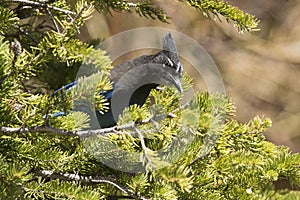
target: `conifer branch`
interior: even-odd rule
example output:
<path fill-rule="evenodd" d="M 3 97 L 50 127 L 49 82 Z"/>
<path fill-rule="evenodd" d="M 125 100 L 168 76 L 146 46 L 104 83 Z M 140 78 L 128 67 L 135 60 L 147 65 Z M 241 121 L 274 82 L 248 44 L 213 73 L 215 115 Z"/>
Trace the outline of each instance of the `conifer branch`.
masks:
<path fill-rule="evenodd" d="M 300 158 L 299 154 L 292 154 L 287 147 L 275 145 L 267 141 L 263 133 L 271 124 L 270 120 L 258 117 L 247 123 L 241 123 L 232 118 L 235 112 L 234 104 L 220 96 L 203 92 L 198 93 L 185 105 L 177 106 L 183 97 L 175 94 L 170 90 L 153 91 L 154 103 L 158 105 L 151 110 L 152 100 L 141 108 L 130 107 L 120 120 L 127 124 L 96 130 L 88 130 L 88 114 L 81 112 L 71 112 L 72 99 L 49 96 L 53 89 L 70 80 L 81 63 L 93 66 L 107 76 L 112 64 L 105 51 L 92 48 L 101 41 L 83 42 L 76 35 L 87 20 L 91 17 L 94 7 L 102 14 L 111 10 L 133 12 L 143 17 L 155 19 L 166 22 L 170 19 L 162 8 L 152 0 L 103 0 L 81 1 L 23 0 L 2 0 L 0 8 L 0 137 L 0 199 L 56 199 L 201 199 L 215 199 L 219 197 L 229 197 L 233 199 L 295 199 L 300 193 L 295 190 L 279 190 L 271 186 L 281 178 L 289 180 L 291 186 L 300 186 L 299 168 Z M 177 0 L 186 3 L 202 12 L 206 16 L 231 22 L 242 32 L 256 30 L 259 19 L 242 11 L 223 0 Z M 94 99 L 97 104 L 94 110 L 105 110 L 106 102 L 102 96 Z M 41 114 L 47 116 L 56 111 L 71 111 L 63 117 L 42 118 Z M 187 76 L 181 80 L 185 90 L 193 86 L 192 79 Z M 101 89 L 112 86 L 110 81 L 101 77 Z M 92 139 L 83 142 L 79 139 L 88 137 Z M 146 171 L 140 171 L 142 165 L 146 165 Z M 106 137 L 93 140 L 96 135 Z M 111 144 L 121 148 L 114 149 Z M 145 118 L 150 112 L 152 117 Z M 105 140 L 108 145 L 100 144 Z M 225 121 L 221 118 L 226 114 Z M 170 113 L 163 112 L 171 109 Z"/>

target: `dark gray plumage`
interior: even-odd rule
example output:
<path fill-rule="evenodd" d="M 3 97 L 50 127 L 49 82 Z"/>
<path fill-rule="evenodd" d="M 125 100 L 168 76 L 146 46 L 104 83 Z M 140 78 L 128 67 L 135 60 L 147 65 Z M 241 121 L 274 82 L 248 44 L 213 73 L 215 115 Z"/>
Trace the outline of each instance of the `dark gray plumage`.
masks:
<path fill-rule="evenodd" d="M 96 111 L 98 121 L 99 121 L 101 128 L 110 127 L 116 125 L 118 116 L 123 112 L 124 108 L 134 104 L 142 106 L 148 97 L 151 89 L 155 89 L 158 85 L 174 85 L 182 93 L 182 87 L 180 81 L 183 70 L 178 53 L 176 49 L 175 43 L 170 33 L 167 33 L 163 39 L 163 50 L 153 55 L 144 55 L 137 58 L 115 66 L 110 73 L 110 78 L 114 83 L 114 87 L 112 91 L 108 91 L 105 95 L 109 100 L 110 104 L 110 110 L 102 115 L 100 112 Z"/>

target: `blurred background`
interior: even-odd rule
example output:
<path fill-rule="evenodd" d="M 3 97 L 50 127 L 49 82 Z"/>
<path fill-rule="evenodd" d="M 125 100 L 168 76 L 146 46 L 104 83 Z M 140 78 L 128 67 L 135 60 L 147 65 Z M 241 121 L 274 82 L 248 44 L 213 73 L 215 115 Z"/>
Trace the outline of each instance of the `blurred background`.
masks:
<path fill-rule="evenodd" d="M 251 33 L 239 34 L 233 24 L 228 24 L 221 16 L 221 21 L 213 18 L 209 19 L 204 17 L 201 12 L 190 7 L 184 3 L 180 3 L 176 1 L 157 1 L 159 5 L 166 10 L 167 14 L 171 17 L 170 24 L 163 23 L 157 20 L 142 18 L 136 14 L 112 12 L 112 15 L 102 15 L 95 12 L 82 31 L 80 36 L 82 40 L 87 40 L 110 36 L 126 30 L 142 27 L 160 27 L 169 28 L 183 33 L 196 40 L 205 48 L 216 63 L 223 78 L 228 96 L 232 98 L 237 108 L 236 119 L 241 122 L 246 122 L 258 115 L 272 118 L 273 124 L 265 134 L 268 140 L 280 145 L 289 146 L 293 152 L 300 152 L 300 21 L 300 1 L 294 0 L 275 0 L 271 1 L 251 0 L 228 1 L 229 3 L 236 6 L 260 19 L 260 31 Z"/>

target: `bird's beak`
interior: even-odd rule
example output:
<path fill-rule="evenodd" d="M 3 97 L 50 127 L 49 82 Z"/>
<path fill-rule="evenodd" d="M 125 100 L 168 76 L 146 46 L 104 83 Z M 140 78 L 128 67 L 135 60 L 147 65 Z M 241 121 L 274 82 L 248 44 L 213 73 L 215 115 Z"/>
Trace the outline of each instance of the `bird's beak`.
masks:
<path fill-rule="evenodd" d="M 173 83 L 176 88 L 177 88 L 180 93 L 183 93 L 183 89 L 181 84 L 180 79 L 179 77 L 174 77 L 173 79 Z"/>

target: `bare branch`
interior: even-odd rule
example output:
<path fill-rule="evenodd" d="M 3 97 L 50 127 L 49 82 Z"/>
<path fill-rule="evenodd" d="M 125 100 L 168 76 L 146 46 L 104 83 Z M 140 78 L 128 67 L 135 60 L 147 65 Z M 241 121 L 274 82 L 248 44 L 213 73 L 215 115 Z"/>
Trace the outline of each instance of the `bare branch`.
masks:
<path fill-rule="evenodd" d="M 59 179 L 63 181 L 78 181 L 84 183 L 106 183 L 111 185 L 115 187 L 119 190 L 128 195 L 136 199 L 147 200 L 147 199 L 141 196 L 138 196 L 129 191 L 130 190 L 119 184 L 117 184 L 115 180 L 107 180 L 112 178 L 107 177 L 91 176 L 84 176 L 76 174 L 64 173 L 56 173 L 50 170 L 43 170 L 39 172 L 34 173 L 37 175 L 35 176 L 41 176 L 45 178 L 55 179 Z"/>
<path fill-rule="evenodd" d="M 81 131 L 74 131 L 59 129 L 48 126 L 41 126 L 33 128 L 18 128 L 4 127 L 0 127 L 0 132 L 9 133 L 11 134 L 16 133 L 28 133 L 45 132 L 49 132 L 61 135 L 72 136 L 76 137 L 77 136 L 84 138 L 96 135 L 105 135 L 109 133 L 119 134 L 118 133 L 117 131 L 121 130 L 130 129 L 134 128 L 135 124 L 133 121 L 132 123 L 120 126 L 116 126 L 109 128 Z"/>
<path fill-rule="evenodd" d="M 39 6 L 47 8 L 61 12 L 66 14 L 69 15 L 74 14 L 72 15 L 76 14 L 75 12 L 63 9 L 53 6 L 48 5 L 44 3 L 38 2 L 27 0 L 8 0 L 11 2 L 18 3 L 22 3 L 26 4 Z"/>
<path fill-rule="evenodd" d="M 0 132 L 9 133 L 26 133 L 31 132 L 29 133 L 44 132 L 50 132 L 61 135 L 72 136 L 79 136 L 75 133 L 77 132 L 67 130 L 59 129 L 47 126 L 38 126 L 40 127 L 30 128 L 18 128 L 4 127 L 0 127 Z"/>
<path fill-rule="evenodd" d="M 134 122 L 131 123 L 119 126 L 115 126 L 113 127 L 100 129 L 84 131 L 78 131 L 77 134 L 79 136 L 83 138 L 84 138 L 96 135 L 105 135 L 110 133 L 119 134 L 121 134 L 117 131 L 123 130 L 130 129 L 134 128 L 135 124 Z"/>
<path fill-rule="evenodd" d="M 20 127 L 18 128 L 4 127 L 0 127 L 0 132 L 9 133 L 11 134 L 16 133 L 26 133 L 31 132 L 29 133 L 44 132 L 49 132 L 60 135 L 71 136 L 75 137 L 78 136 L 82 138 L 85 138 L 97 135 L 101 135 L 103 136 L 109 134 L 124 134 L 121 132 L 117 132 L 119 131 L 129 129 L 135 129 L 137 124 L 138 125 L 147 124 L 152 122 L 152 124 L 154 120 L 151 118 L 138 122 L 132 122 L 128 124 L 107 128 L 92 130 L 77 131 L 65 130 L 51 127 L 46 125 L 32 128 L 24 128 Z M 172 112 L 167 115 L 170 118 L 175 118 L 176 116 Z"/>
<path fill-rule="evenodd" d="M 136 7 L 138 5 L 136 3 L 132 3 L 128 2 L 129 3 L 125 3 L 130 7 Z"/>
<path fill-rule="evenodd" d="M 152 162 L 148 154 L 147 153 L 147 147 L 146 147 L 144 138 L 140 130 L 134 126 L 134 129 L 138 135 L 140 140 L 142 149 L 145 157 L 147 161 L 147 163 L 150 163 L 151 165 Z"/>
<path fill-rule="evenodd" d="M 56 21 L 49 8 L 46 8 L 46 10 L 48 13 L 51 19 L 52 20 L 57 32 L 60 33 L 60 30 L 57 22 Z"/>

